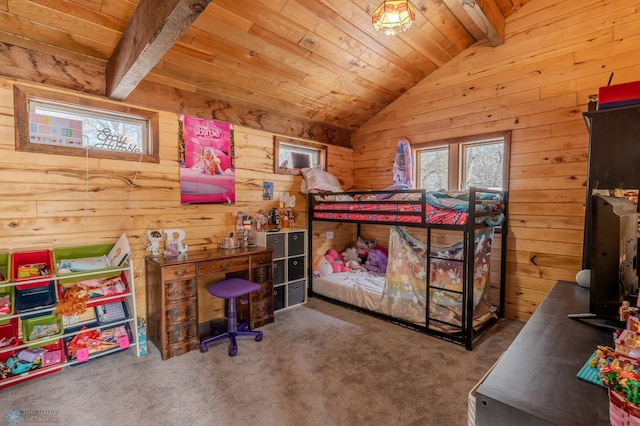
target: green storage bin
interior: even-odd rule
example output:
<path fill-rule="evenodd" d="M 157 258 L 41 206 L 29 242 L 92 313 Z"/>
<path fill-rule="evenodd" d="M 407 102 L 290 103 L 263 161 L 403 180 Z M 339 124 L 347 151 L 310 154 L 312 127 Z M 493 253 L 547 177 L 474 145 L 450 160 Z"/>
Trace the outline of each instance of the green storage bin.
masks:
<path fill-rule="evenodd" d="M 57 318 L 57 314 L 51 313 L 52 314 L 22 319 L 22 338 L 25 343 L 30 343 L 45 338 L 49 339 L 55 337 L 59 337 L 64 334 L 64 330 L 62 320 L 61 318 Z M 47 331 L 43 331 L 41 334 L 34 336 L 31 334 L 40 327 L 48 328 L 50 326 L 56 326 Z"/>
<path fill-rule="evenodd" d="M 10 264 L 11 257 L 9 252 L 0 252 L 0 273 L 3 277 L 0 277 L 0 284 L 8 283 L 10 280 L 11 269 Z M 4 279 L 1 278 L 4 277 Z"/>
<path fill-rule="evenodd" d="M 85 274 L 88 272 L 92 273 L 91 278 L 105 278 L 119 275 L 119 272 L 113 272 L 119 267 L 109 268 L 101 268 L 90 271 L 72 272 L 59 272 L 59 265 L 62 260 L 68 260 L 99 257 L 107 255 L 115 244 L 100 244 L 94 245 L 71 247 L 66 247 L 53 249 L 53 259 L 55 267 L 56 275 L 60 277 L 70 277 L 58 280 L 60 285 L 76 282 L 88 278 L 86 277 L 80 277 L 72 278 L 76 275 Z M 93 273 L 103 271 L 103 273 Z"/>

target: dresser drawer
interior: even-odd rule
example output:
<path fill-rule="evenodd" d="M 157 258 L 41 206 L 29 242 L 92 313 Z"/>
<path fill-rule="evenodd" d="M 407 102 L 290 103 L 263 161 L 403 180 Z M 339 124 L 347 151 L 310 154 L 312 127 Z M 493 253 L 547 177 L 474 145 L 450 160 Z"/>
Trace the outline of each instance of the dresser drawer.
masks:
<path fill-rule="evenodd" d="M 180 302 L 172 303 L 166 306 L 165 311 L 165 316 L 167 324 L 173 324 L 188 321 L 193 321 L 197 322 L 197 302 L 195 297 Z"/>
<path fill-rule="evenodd" d="M 243 257 L 238 257 L 223 259 L 201 262 L 198 267 L 199 269 L 199 274 L 207 274 L 229 272 L 245 270 L 249 268 L 249 256 L 241 256 Z"/>
<path fill-rule="evenodd" d="M 251 261 L 252 267 L 255 267 L 261 265 L 266 265 L 271 264 L 272 260 L 272 254 L 270 253 L 263 253 L 263 254 L 251 256 Z"/>
<path fill-rule="evenodd" d="M 274 313 L 273 298 L 269 299 L 252 305 L 251 318 L 251 328 L 256 328 L 269 323 L 274 322 Z"/>
<path fill-rule="evenodd" d="M 198 339 L 198 332 L 197 321 L 192 321 L 186 323 L 169 325 L 166 330 L 166 343 L 169 345 L 183 344 L 192 340 L 193 339 Z"/>
<path fill-rule="evenodd" d="M 179 279 L 184 279 L 196 277 L 195 264 L 185 264 L 181 265 L 168 266 L 164 268 L 164 280 L 169 281 Z"/>
<path fill-rule="evenodd" d="M 251 271 L 252 281 L 257 283 L 268 282 L 272 281 L 273 277 L 274 268 L 272 264 L 268 264 L 258 268 L 255 268 Z"/>
<path fill-rule="evenodd" d="M 165 282 L 165 297 L 168 302 L 181 299 L 190 298 L 196 296 L 196 279 L 189 279 L 187 280 L 182 280 L 169 282 Z"/>
<path fill-rule="evenodd" d="M 163 353 L 163 359 L 167 359 L 176 356 L 187 353 L 192 350 L 197 349 L 199 345 L 199 342 L 192 339 L 191 341 L 187 341 L 180 343 L 172 345 L 168 345 L 164 348 Z"/>
<path fill-rule="evenodd" d="M 271 299 L 273 296 L 273 286 L 270 282 L 268 283 L 262 283 L 260 289 L 252 293 L 251 292 L 252 300 L 257 301 L 265 299 Z"/>

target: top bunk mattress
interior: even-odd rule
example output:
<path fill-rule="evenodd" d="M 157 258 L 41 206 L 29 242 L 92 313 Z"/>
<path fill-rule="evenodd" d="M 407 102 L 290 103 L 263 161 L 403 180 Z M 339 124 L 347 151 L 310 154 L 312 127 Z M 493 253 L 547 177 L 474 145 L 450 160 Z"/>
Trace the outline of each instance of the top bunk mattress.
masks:
<path fill-rule="evenodd" d="M 379 191 L 351 192 L 336 194 L 310 194 L 313 219 L 364 222 L 378 222 L 408 224 L 433 224 L 464 225 L 470 222 L 470 208 L 474 208 L 475 223 L 498 227 L 504 220 L 504 198 L 501 192 L 485 192 L 475 189 L 473 198 L 469 192 L 429 192 L 418 190 L 400 190 L 398 191 Z M 475 203 L 470 207 L 473 199 Z"/>

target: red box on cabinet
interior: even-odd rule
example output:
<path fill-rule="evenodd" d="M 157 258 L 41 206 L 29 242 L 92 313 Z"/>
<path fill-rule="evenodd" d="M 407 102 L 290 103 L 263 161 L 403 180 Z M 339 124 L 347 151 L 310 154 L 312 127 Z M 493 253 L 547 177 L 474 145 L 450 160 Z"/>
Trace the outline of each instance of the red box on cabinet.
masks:
<path fill-rule="evenodd" d="M 624 83 L 599 88 L 597 109 L 599 110 L 636 104 L 640 104 L 640 81 Z"/>

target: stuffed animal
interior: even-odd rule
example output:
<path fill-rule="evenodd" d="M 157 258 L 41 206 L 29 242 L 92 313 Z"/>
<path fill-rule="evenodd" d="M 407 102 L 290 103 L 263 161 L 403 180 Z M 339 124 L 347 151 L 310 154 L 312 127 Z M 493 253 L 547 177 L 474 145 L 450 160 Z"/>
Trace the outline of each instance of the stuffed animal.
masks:
<path fill-rule="evenodd" d="M 387 268 L 388 256 L 382 251 L 378 249 L 370 249 L 367 261 L 364 266 L 367 271 L 376 272 L 386 273 Z"/>
<path fill-rule="evenodd" d="M 325 257 L 331 265 L 334 273 L 341 272 L 346 272 L 350 270 L 344 263 L 342 256 L 334 249 L 329 249 Z"/>
<path fill-rule="evenodd" d="M 356 261 L 361 264 L 362 260 L 358 255 L 357 250 L 355 247 L 350 247 L 345 250 L 345 251 L 341 253 L 343 258 L 345 262 L 346 263 L 351 260 Z"/>
<path fill-rule="evenodd" d="M 377 244 L 377 240 L 365 240 L 360 237 L 358 237 L 356 248 L 357 253 L 360 258 L 364 261 L 367 259 L 368 255 L 370 249 L 374 248 Z"/>
<path fill-rule="evenodd" d="M 312 266 L 313 274 L 318 276 L 323 277 L 332 273 L 333 273 L 333 268 L 329 261 L 324 256 L 318 255 L 313 255 L 313 262 Z"/>
<path fill-rule="evenodd" d="M 361 265 L 359 261 L 353 260 L 349 260 L 344 263 L 348 267 L 350 272 L 355 272 L 366 271 L 365 267 Z"/>

